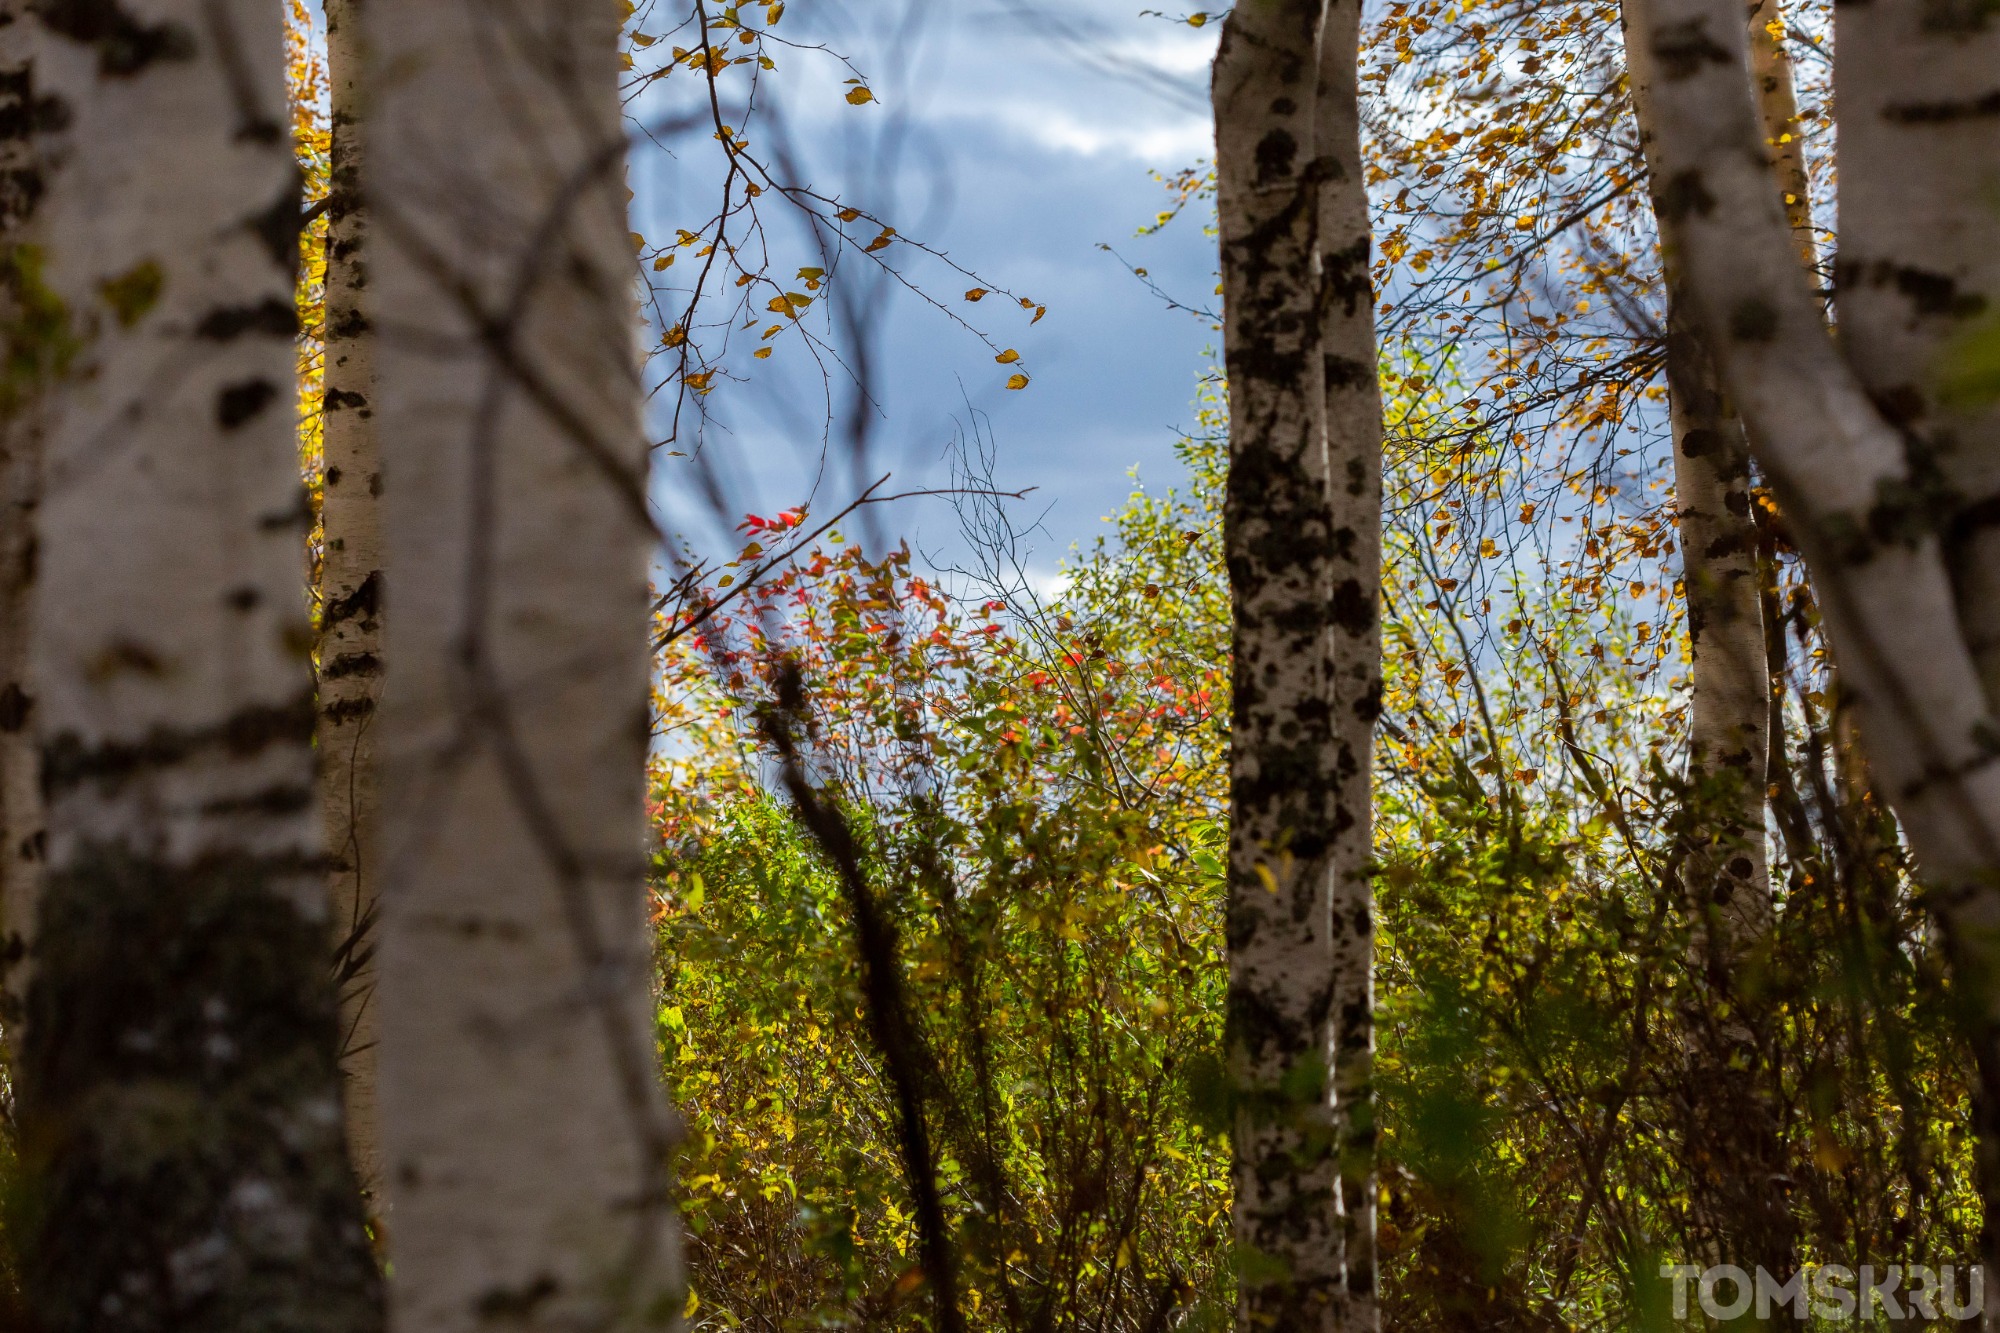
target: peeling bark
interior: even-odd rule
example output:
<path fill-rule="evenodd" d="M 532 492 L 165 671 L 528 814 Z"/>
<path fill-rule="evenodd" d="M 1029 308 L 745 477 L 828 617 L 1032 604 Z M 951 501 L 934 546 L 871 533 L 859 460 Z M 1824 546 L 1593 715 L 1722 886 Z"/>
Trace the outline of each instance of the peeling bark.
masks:
<path fill-rule="evenodd" d="M 684 1305 L 668 1165 L 676 1130 L 657 1078 L 644 891 L 643 785 L 648 726 L 648 522 L 624 182 L 616 0 L 402 0 L 367 7 L 366 189 L 371 233 L 368 293 L 382 340 L 373 417 L 383 445 L 385 562 L 394 573 L 393 630 L 381 706 L 381 932 L 376 993 L 383 1174 L 393 1225 L 392 1324 L 411 1333 L 454 1333 L 496 1326 L 564 1333 L 670 1327 Z"/>
<path fill-rule="evenodd" d="M 351 1153 L 369 1196 L 379 1193 L 381 1172 L 375 1109 L 376 1020 L 373 1002 L 379 795 L 373 724 L 382 676 L 383 565 L 379 514 L 380 464 L 374 429 L 373 336 L 364 312 L 366 220 L 361 193 L 361 0 L 325 0 L 331 129 L 324 329 L 323 477 L 317 741 L 341 1011 L 343 1088 Z"/>
<path fill-rule="evenodd" d="M 120 1330 L 371 1330 L 381 1327 L 380 1289 L 341 1132 L 325 892 L 311 752 L 310 635 L 299 600 L 304 514 L 290 410 L 299 181 L 285 133 L 279 10 L 252 0 L 156 0 L 141 21 L 117 6 L 42 0 L 38 72 L 68 111 L 71 141 L 44 203 L 47 290 L 72 363 L 49 397 L 32 664 L 49 849 L 35 932 L 18 1083 L 22 1160 L 40 1209 L 23 1268 L 44 1333 Z"/>

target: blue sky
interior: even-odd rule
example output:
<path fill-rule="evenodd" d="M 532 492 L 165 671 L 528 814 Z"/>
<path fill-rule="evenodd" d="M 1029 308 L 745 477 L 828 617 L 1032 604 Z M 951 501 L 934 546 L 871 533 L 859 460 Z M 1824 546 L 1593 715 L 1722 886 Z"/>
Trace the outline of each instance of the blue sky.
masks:
<path fill-rule="evenodd" d="M 1020 354 L 1032 385 L 1011 393 L 990 349 L 907 291 L 868 304 L 880 366 L 870 473 L 893 472 L 895 490 L 947 482 L 949 444 L 976 416 L 992 442 L 1001 486 L 1037 489 L 1014 509 L 1023 522 L 1041 521 L 1027 564 L 1045 578 L 1071 544 L 1086 541 L 1130 492 L 1135 464 L 1150 490 L 1175 483 L 1174 439 L 1192 420 L 1192 400 L 1214 335 L 1206 323 L 1169 309 L 1100 245 L 1109 243 L 1165 290 L 1194 302 L 1212 302 L 1213 247 L 1193 215 L 1158 236 L 1134 236 L 1168 200 L 1152 171 L 1173 172 L 1210 152 L 1205 73 L 1216 30 L 1140 16 L 1141 0 L 915 0 L 794 0 L 777 31 L 796 42 L 822 42 L 849 58 L 879 100 L 856 108 L 845 101 L 847 70 L 815 52 L 780 53 L 778 108 L 804 174 L 816 188 L 867 209 L 996 286 L 1025 294 L 1049 307 L 1039 324 L 993 298 L 969 307 L 960 295 L 970 284 L 938 263 L 906 258 L 912 278 Z M 733 356 L 752 376 L 712 396 L 716 418 L 701 446 L 727 465 L 740 508 L 769 512 L 809 497 L 823 513 L 857 489 L 847 466 L 819 474 L 825 389 L 808 358 L 786 338 L 768 362 Z M 718 156 L 697 139 L 638 148 L 634 158 L 635 219 L 652 236 L 692 222 L 712 190 Z M 917 501 L 877 515 L 883 529 L 950 563 L 964 557 L 955 516 L 939 501 Z M 667 459 L 658 484 L 670 512 L 691 517 L 685 463 Z M 779 132 L 751 121 L 753 147 L 770 147 Z M 671 106 L 672 86 L 643 115 Z M 1028 7 L 1047 2 L 1053 19 Z"/>

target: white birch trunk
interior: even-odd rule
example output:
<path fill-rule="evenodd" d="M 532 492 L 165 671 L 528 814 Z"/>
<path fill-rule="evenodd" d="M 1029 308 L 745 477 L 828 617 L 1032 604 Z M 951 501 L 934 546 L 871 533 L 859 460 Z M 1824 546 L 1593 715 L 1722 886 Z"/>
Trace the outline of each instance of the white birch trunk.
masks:
<path fill-rule="evenodd" d="M 1239 1329 L 1336 1330 L 1343 1320 L 1341 1188 L 1331 1103 L 1329 1030 L 1335 969 L 1332 906 L 1340 797 L 1331 656 L 1335 557 L 1326 433 L 1318 244 L 1321 169 L 1315 150 L 1322 0 L 1245 0 L 1226 19 L 1213 75 L 1230 425 L 1230 464 L 1223 523 L 1234 610 L 1230 806 L 1228 1059 L 1234 1093 L 1233 1174 Z"/>
<path fill-rule="evenodd" d="M 1681 261 L 1663 242 L 1667 302 L 1666 357 L 1683 588 L 1691 653 L 1689 771 L 1692 798 L 1705 814 L 1684 871 L 1703 951 L 1719 949 L 1719 959 L 1732 959 L 1744 943 L 1765 936 L 1772 922 L 1764 812 L 1771 739 L 1771 700 L 1756 526 L 1751 510 L 1751 459 L 1743 423 L 1727 403 L 1711 348 L 1694 310 Z M 1663 180 L 1651 102 L 1657 73 L 1644 45 L 1628 39 L 1628 80 L 1650 177 Z M 1790 103 L 1788 80 L 1782 98 L 1765 84 L 1765 106 Z M 1750 31 L 1762 31 L 1753 11 Z"/>
<path fill-rule="evenodd" d="M 140 19 L 121 7 L 51 1 L 37 5 L 49 85 L 64 104 L 72 140 L 44 203 L 48 287 L 61 302 L 75 357 L 50 401 L 32 664 L 49 839 L 18 1085 L 27 1160 L 43 1205 L 29 1297 L 46 1328 L 359 1329 L 380 1327 L 379 1288 L 341 1133 L 323 867 L 313 780 L 310 633 L 302 599 L 305 502 L 298 475 L 292 410 L 299 183 L 284 125 L 280 11 L 264 0 L 155 0 Z"/>
<path fill-rule="evenodd" d="M 2000 310 L 2000 19 L 1981 3 L 1881 0 L 1838 9 L 1835 76 L 1839 126 L 1839 218 L 1835 281 L 1841 344 L 1857 377 L 1912 459 L 1912 480 L 1940 515 L 1943 559 L 1955 596 L 1957 622 L 1990 710 L 2000 709 L 2000 401 L 1960 402 L 1939 391 L 1940 366 L 1955 341 Z M 2000 1329 L 2000 1056 L 1990 1039 L 1981 1044 L 1981 1083 L 1975 1106 L 1982 1192 L 1987 1202 L 1981 1250 L 1987 1276 L 1986 1327 Z M 1985 977 L 1989 1022 L 2000 1004 L 2000 976 Z"/>
<path fill-rule="evenodd" d="M 1331 832 L 1333 988 L 1330 1037 L 1340 1178 L 1345 1331 L 1367 1333 L 1380 1327 L 1376 1242 L 1377 1220 L 1376 1105 L 1372 1078 L 1374 1046 L 1372 832 L 1372 760 L 1382 692 L 1379 608 L 1381 579 L 1382 415 L 1372 289 L 1370 217 L 1360 136 L 1358 75 L 1360 0 L 1333 0 L 1325 13 L 1320 40 L 1315 152 L 1321 172 L 1317 242 L 1323 287 L 1321 335 L 1332 532 L 1332 734 L 1336 804 Z"/>
<path fill-rule="evenodd" d="M 1825 334 L 1815 296 L 1802 272 L 1779 196 L 1770 186 L 1763 133 L 1749 75 L 1740 10 L 1727 0 L 1647 0 L 1629 7 L 1636 39 L 1660 70 L 1653 100 L 1660 165 L 1654 196 L 1671 245 L 1684 263 L 1697 310 L 1810 569 L 1845 689 L 1857 707 L 1875 778 L 1902 820 L 1954 962 L 1985 1105 L 1993 1106 L 2000 1087 L 2000 783 L 1994 721 L 1940 536 L 1944 507 L 1926 477 L 1912 469 L 1896 400 L 1867 392 L 1872 358 L 1889 354 L 1849 339 L 1852 371 Z M 1893 168 L 1910 192 L 1876 192 L 1875 204 L 1909 219 L 1922 209 L 1925 187 L 1965 165 L 1949 157 L 1951 139 L 1912 135 L 1900 144 Z M 1849 163 L 1850 142 L 1866 145 L 1877 127 L 1849 123 L 1883 118 L 1883 105 L 1842 98 L 1843 250 L 1850 216 L 1848 174 L 1860 167 L 1864 200 L 1869 165 Z M 1926 43 L 1912 29 L 1895 29 L 1847 54 L 1900 69 Z M 1968 72 L 1938 67 L 1926 106 L 1964 109 L 1982 104 L 1945 76 Z M 1990 1169 L 1984 1187 L 1989 1215 L 2000 1215 L 2000 1190 Z M 1995 1126 L 1982 1125 L 1982 1153 L 1992 1165 Z M 1844 329 L 1849 283 L 1841 282 Z"/>
<path fill-rule="evenodd" d="M 1801 261 L 1807 269 L 1817 268 L 1817 247 L 1812 230 L 1810 184 L 1804 153 L 1803 128 L 1799 120 L 1792 64 L 1784 42 L 1785 23 L 1782 0 L 1750 0 L 1748 7 L 1748 44 L 1752 73 L 1765 134 L 1767 154 Z"/>
<path fill-rule="evenodd" d="M 385 560 L 395 577 L 381 723 L 381 940 L 376 997 L 384 1180 L 393 1221 L 392 1326 L 414 1333 L 480 1329 L 619 1330 L 669 1327 L 684 1301 L 670 1196 L 673 1124 L 656 1076 L 644 887 L 643 778 L 648 729 L 647 575 L 649 551 L 618 81 L 616 0 L 402 0 L 366 10 L 371 317 L 381 340 L 374 422 L 383 442 Z"/>
<path fill-rule="evenodd" d="M 2000 67 L 2000 22 L 1978 4 L 1883 0 L 1840 8 L 1836 49 L 1840 180 L 1836 290 L 1841 341 L 1856 374 L 1887 420 L 1903 433 L 1922 467 L 1935 470 L 1953 514 L 1942 535 L 1962 624 L 1981 675 L 1989 708 L 2000 708 L 2000 402 L 1941 402 L 1937 381 L 1943 354 L 1974 323 L 2000 312 Z"/>
<path fill-rule="evenodd" d="M 373 1002 L 379 793 L 374 723 L 382 674 L 383 558 L 379 513 L 380 469 L 374 427 L 373 337 L 363 309 L 367 228 L 361 193 L 361 0 L 325 0 L 331 141 L 325 294 L 321 601 L 317 739 L 338 977 L 341 983 L 343 1084 L 351 1155 L 370 1198 L 379 1193 L 381 1172 L 376 1117 L 376 1016 Z"/>
<path fill-rule="evenodd" d="M 1796 1231 L 1784 1191 L 1773 1183 L 1786 1166 L 1775 1110 L 1761 1095 L 1760 1052 L 1752 1010 L 1735 990 L 1747 952 L 1774 924 L 1764 829 L 1773 711 L 1758 530 L 1750 506 L 1750 456 L 1744 422 L 1730 411 L 1682 261 L 1661 216 L 1667 303 L 1666 352 L 1685 603 L 1692 654 L 1688 773 L 1697 823 L 1683 872 L 1695 929 L 1693 963 L 1718 981 L 1733 1010 L 1720 1022 L 1697 1006 L 1685 1027 L 1684 1080 L 1702 1092 L 1679 1109 L 1677 1122 L 1688 1167 L 1690 1205 L 1705 1262 L 1733 1261 L 1786 1273 L 1796 1267 Z M 1635 36 L 1636 6 L 1627 6 L 1628 81 L 1651 179 L 1666 179 L 1655 128 L 1658 73 L 1646 43 Z M 1781 198 L 1781 181 L 1766 177 L 1772 199 Z"/>

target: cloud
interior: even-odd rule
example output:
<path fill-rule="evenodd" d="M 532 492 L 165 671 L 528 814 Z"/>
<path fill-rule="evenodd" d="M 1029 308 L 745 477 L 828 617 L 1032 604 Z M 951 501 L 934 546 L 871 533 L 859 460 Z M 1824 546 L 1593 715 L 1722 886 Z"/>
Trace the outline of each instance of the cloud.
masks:
<path fill-rule="evenodd" d="M 1087 120 L 1067 110 L 1016 103 L 997 109 L 996 119 L 1040 148 L 1088 157 L 1119 156 L 1153 167 L 1176 168 L 1212 152 L 1212 124 L 1196 117 L 1136 118 L 1126 123 Z"/>

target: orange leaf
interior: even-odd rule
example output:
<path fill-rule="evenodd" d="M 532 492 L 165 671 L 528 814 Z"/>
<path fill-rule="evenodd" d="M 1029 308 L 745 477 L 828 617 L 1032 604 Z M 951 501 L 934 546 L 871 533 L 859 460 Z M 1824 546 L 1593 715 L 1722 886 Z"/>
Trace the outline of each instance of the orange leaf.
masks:
<path fill-rule="evenodd" d="M 988 289 L 976 287 L 968 290 L 965 294 L 965 299 L 970 302 L 977 302 L 988 294 Z"/>

